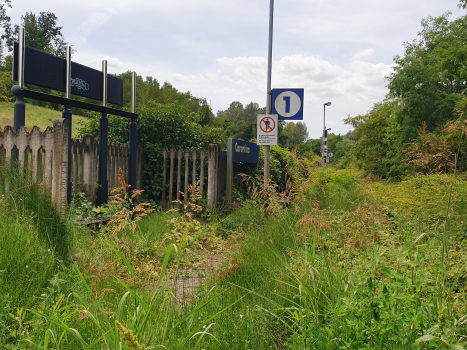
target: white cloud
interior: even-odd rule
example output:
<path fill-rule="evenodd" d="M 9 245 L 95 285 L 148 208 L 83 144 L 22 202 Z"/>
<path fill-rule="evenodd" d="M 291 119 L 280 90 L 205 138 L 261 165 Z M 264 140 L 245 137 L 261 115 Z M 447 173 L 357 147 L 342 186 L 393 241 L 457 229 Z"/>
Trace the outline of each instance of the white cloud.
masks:
<path fill-rule="evenodd" d="M 79 29 L 79 33 L 85 37 L 96 31 L 99 27 L 103 26 L 106 22 L 108 22 L 111 17 L 109 13 L 105 12 L 95 12 L 91 14 L 90 14 L 86 20 L 80 25 Z"/>
<path fill-rule="evenodd" d="M 118 59 L 113 57 L 107 56 L 106 57 L 105 55 L 104 60 L 107 60 L 108 67 L 108 71 L 115 72 L 124 72 L 128 70 L 127 67 L 124 62 L 122 62 Z"/>
<path fill-rule="evenodd" d="M 353 56 L 352 59 L 353 60 L 367 60 L 373 58 L 374 53 L 375 51 L 371 48 L 370 48 L 360 51 Z"/>
<path fill-rule="evenodd" d="M 384 81 L 384 77 L 390 74 L 390 66 L 380 63 L 376 64 L 360 61 L 354 61 L 347 67 L 333 64 L 319 57 L 298 54 L 283 57 L 279 60 L 273 62 L 272 75 L 273 87 L 305 88 L 310 99 L 318 101 L 324 98 L 356 98 L 365 100 L 375 98 L 381 99 L 384 95 L 386 90 Z M 265 90 L 266 74 L 266 59 L 259 57 L 247 57 L 225 58 L 216 59 L 222 65 L 233 70 L 234 77 L 230 79 L 243 89 L 252 90 Z"/>

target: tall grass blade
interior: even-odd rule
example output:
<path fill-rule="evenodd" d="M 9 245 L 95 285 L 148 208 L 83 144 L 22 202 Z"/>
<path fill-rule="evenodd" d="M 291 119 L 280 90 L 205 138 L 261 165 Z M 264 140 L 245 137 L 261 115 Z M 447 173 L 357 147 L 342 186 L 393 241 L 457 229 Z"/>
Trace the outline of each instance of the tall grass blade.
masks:
<path fill-rule="evenodd" d="M 125 265 L 128 269 L 131 275 L 131 277 L 135 277 L 136 275 L 134 270 L 129 261 L 112 245 L 108 241 L 104 240 L 104 241 L 115 253 L 124 263 Z"/>

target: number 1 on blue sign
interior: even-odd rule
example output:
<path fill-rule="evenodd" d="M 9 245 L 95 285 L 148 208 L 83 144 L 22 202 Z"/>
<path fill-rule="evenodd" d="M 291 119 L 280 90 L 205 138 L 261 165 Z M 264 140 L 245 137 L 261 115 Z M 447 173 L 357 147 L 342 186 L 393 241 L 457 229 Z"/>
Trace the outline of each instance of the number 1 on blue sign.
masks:
<path fill-rule="evenodd" d="M 285 113 L 290 113 L 290 96 L 283 96 L 283 100 L 284 100 L 286 104 L 285 109 Z"/>

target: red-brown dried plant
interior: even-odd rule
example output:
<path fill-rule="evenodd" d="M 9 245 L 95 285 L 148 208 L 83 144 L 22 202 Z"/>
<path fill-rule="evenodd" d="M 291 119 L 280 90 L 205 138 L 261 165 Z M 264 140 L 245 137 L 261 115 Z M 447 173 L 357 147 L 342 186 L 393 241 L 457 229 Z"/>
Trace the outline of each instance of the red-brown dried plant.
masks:
<path fill-rule="evenodd" d="M 284 207 L 289 205 L 294 195 L 294 187 L 290 179 L 286 178 L 286 187 L 283 192 L 279 192 L 276 190 L 280 187 L 273 181 L 269 179 L 267 187 L 264 184 L 264 180 L 260 175 L 256 174 L 254 177 L 246 174 L 240 173 L 239 175 L 248 186 L 248 190 L 251 194 L 254 200 L 258 200 L 263 202 L 263 210 L 266 217 L 269 213 L 274 214 L 281 211 Z"/>
<path fill-rule="evenodd" d="M 112 204 L 122 205 L 122 209 L 113 215 L 111 220 L 108 224 L 111 228 L 110 233 L 115 234 L 129 227 L 133 234 L 136 228 L 136 223 L 148 214 L 154 211 L 154 209 L 149 209 L 151 203 L 141 203 L 135 204 L 134 199 L 142 194 L 145 190 L 133 190 L 129 195 L 128 189 L 132 186 L 126 184 L 123 172 L 119 167 L 118 180 L 121 186 L 111 191 L 112 199 L 113 199 Z"/>
<path fill-rule="evenodd" d="M 429 132 L 426 123 L 419 127 L 418 134 L 420 135 L 410 143 L 410 149 L 405 153 L 408 163 L 414 165 L 417 171 L 424 174 L 440 173 L 446 173 L 453 169 L 455 164 L 454 163 L 455 155 L 447 139 L 442 137 L 439 135 Z M 455 127 L 449 125 L 449 122 L 446 130 Z"/>
<path fill-rule="evenodd" d="M 380 241 L 379 231 L 382 224 L 387 223 L 379 205 L 373 200 L 373 195 L 371 192 L 364 188 L 361 194 L 362 199 L 358 199 L 350 210 L 343 213 L 342 218 L 342 227 L 338 232 L 346 237 L 346 244 L 355 247 L 363 247 L 376 242 Z"/>

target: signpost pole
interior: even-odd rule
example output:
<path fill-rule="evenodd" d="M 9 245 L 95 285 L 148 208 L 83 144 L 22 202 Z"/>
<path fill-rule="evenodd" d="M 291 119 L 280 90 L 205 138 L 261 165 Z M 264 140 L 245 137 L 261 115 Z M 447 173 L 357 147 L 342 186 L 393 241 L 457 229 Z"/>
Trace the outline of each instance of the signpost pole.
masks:
<path fill-rule="evenodd" d="M 271 103 L 271 82 L 272 60 L 272 51 L 273 29 L 273 20 L 274 0 L 270 0 L 269 28 L 268 58 L 267 88 L 266 114 L 271 114 L 272 110 Z M 264 189 L 266 192 L 266 201 L 267 199 L 267 193 L 269 184 L 270 168 L 270 146 L 265 144 L 264 167 Z"/>
<path fill-rule="evenodd" d="M 136 117 L 132 117 L 129 126 L 129 182 L 131 191 L 136 190 L 136 169 L 137 147 L 137 130 Z M 132 113 L 136 114 L 136 72 L 132 72 Z"/>
<path fill-rule="evenodd" d="M 68 137 L 68 165 L 67 188 L 67 201 L 69 205 L 71 203 L 72 195 L 72 183 L 71 179 L 72 169 L 72 112 L 69 105 L 65 105 L 62 113 L 62 117 L 68 121 L 68 131 L 69 129 Z M 66 46 L 66 82 L 65 91 L 67 99 L 71 99 L 71 46 Z"/>
<path fill-rule="evenodd" d="M 25 31 L 24 27 L 19 27 L 18 30 L 18 73 L 17 71 L 18 79 L 18 84 L 21 89 L 25 88 L 24 87 L 24 73 L 25 51 Z M 16 100 L 14 106 L 14 130 L 17 131 L 21 128 L 20 127 L 25 125 L 25 106 L 24 97 L 21 95 L 16 97 Z"/>
<path fill-rule="evenodd" d="M 98 206 L 108 203 L 108 192 L 107 169 L 108 147 L 108 122 L 107 113 L 101 113 L 100 124 L 99 149 L 99 161 L 98 184 Z M 103 106 L 107 106 L 107 94 L 108 90 L 107 73 L 107 61 L 103 59 L 102 64 L 102 76 Z"/>

